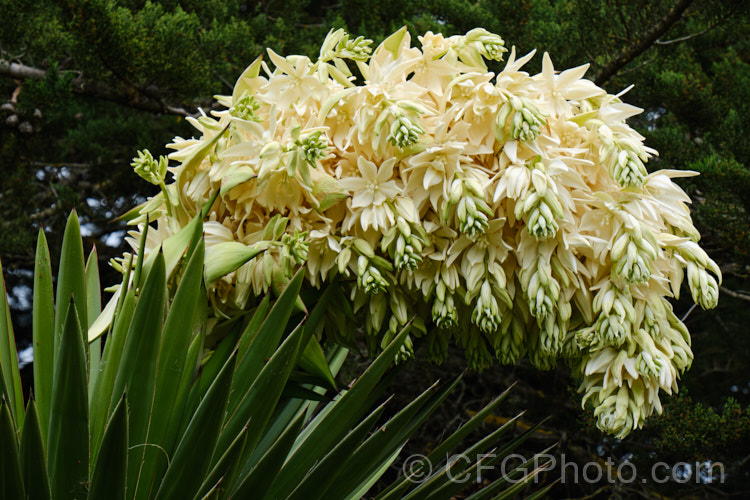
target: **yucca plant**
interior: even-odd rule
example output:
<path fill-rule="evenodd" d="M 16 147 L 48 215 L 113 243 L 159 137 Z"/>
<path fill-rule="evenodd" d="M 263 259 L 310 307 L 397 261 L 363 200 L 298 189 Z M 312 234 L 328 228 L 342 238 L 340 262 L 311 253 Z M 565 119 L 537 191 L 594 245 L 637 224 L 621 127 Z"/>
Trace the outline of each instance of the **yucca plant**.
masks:
<path fill-rule="evenodd" d="M 387 402 L 377 405 L 393 371 L 389 369 L 409 327 L 400 333 L 349 387 L 336 391 L 334 379 L 348 351 L 338 346 L 326 358 L 314 335 L 334 294 L 334 285 L 322 293 L 307 313 L 298 295 L 304 276 L 298 272 L 272 304 L 269 296 L 247 315 L 222 323 L 207 319 L 207 299 L 204 282 L 204 248 L 200 215 L 188 234 L 170 242 L 147 263 L 140 255 L 131 276 L 127 272 L 110 314 L 100 314 L 101 305 L 96 253 L 92 251 L 85 263 L 77 216 L 72 213 L 65 231 L 54 300 L 50 259 L 44 233 L 39 234 L 35 273 L 33 313 L 34 391 L 24 406 L 9 306 L 3 282 L 0 307 L 0 357 L 2 400 L 0 407 L 0 499 L 133 498 L 181 499 L 186 498 L 359 498 L 368 493 L 396 459 L 411 434 L 426 420 L 458 382 L 459 377 L 440 387 L 434 385 L 378 427 Z M 415 470 L 428 478 L 419 484 L 404 476 L 389 485 L 380 485 L 379 498 L 450 498 L 465 486 L 450 479 L 459 473 L 503 459 L 503 453 L 483 458 L 513 426 L 513 420 L 462 451 L 476 463 L 448 463 L 427 471 L 426 462 Z M 502 394 L 434 449 L 428 458 L 430 465 L 451 454 L 504 398 Z M 470 497 L 475 499 L 514 495 L 540 470 L 524 465 Z M 112 317 L 105 337 L 98 337 L 98 319 Z M 534 429 L 504 445 L 501 452 L 508 453 Z"/>

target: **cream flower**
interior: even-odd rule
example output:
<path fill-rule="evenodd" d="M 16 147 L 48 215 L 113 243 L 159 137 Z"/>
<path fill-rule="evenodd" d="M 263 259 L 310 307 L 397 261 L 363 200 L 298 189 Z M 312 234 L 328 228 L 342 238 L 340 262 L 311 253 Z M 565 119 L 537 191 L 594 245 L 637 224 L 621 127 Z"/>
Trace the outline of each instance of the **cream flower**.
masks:
<path fill-rule="evenodd" d="M 127 240 L 136 251 L 147 219 L 157 227 L 149 231 L 144 250 L 146 256 L 184 240 L 196 215 L 205 210 L 206 253 L 212 268 L 225 252 L 245 255 L 244 246 L 258 245 L 265 251 L 208 284 L 213 317 L 232 317 L 257 304 L 257 296 L 282 287 L 298 267 L 306 269 L 306 287 L 320 288 L 334 281 L 352 301 L 352 310 L 366 330 L 370 349 L 387 344 L 413 316 L 412 335 L 424 337 L 430 359 L 440 361 L 446 356 L 449 341 L 463 348 L 470 367 L 481 370 L 492 362 L 514 363 L 524 354 L 539 369 L 552 369 L 560 359 L 571 365 L 600 428 L 621 437 L 641 425 L 651 413 L 662 410 L 658 394 L 677 390 L 677 378 L 693 361 L 689 334 L 668 303 L 686 281 L 694 301 L 706 309 L 716 305 L 722 274 L 701 246 L 688 209 L 689 198 L 671 179 L 692 173 L 669 171 L 647 172 L 646 163 L 655 153 L 625 120 L 642 111 L 584 79 L 586 65 L 556 73 L 548 54 L 543 54 L 541 74 L 530 75 L 522 69 L 535 52 L 517 58 L 513 47 L 504 68 L 497 76 L 487 70 L 486 60 L 499 60 L 506 54 L 503 39 L 480 28 L 449 38 L 431 32 L 419 37 L 422 47 L 412 47 L 409 32 L 403 27 L 370 53 L 370 41 L 333 29 L 323 42 L 318 61 L 268 52 L 273 69 L 258 59 L 241 75 L 231 96 L 217 97 L 226 110 L 188 120 L 198 131 L 199 139 L 174 139 L 170 165 L 152 163 L 145 151 L 135 165 L 150 181 L 159 181 L 162 191 L 133 212 L 129 222 L 138 227 Z M 344 307 L 331 310 L 332 324 L 344 325 L 351 320 Z M 396 359 L 410 356 L 413 343 L 408 337 Z M 352 343 L 351 333 L 336 331 L 330 338 Z M 349 63 L 355 64 L 364 80 L 353 77 Z M 175 182 L 163 182 L 165 165 Z"/>
<path fill-rule="evenodd" d="M 394 221 L 392 212 L 386 202 L 396 197 L 401 191 L 398 187 L 396 181 L 392 180 L 396 159 L 388 159 L 379 166 L 361 157 L 356 161 L 360 176 L 343 178 L 339 182 L 343 187 L 353 193 L 350 203 L 352 210 L 352 218 L 358 218 L 363 230 L 367 230 L 371 227 L 376 230 L 386 229 Z"/>

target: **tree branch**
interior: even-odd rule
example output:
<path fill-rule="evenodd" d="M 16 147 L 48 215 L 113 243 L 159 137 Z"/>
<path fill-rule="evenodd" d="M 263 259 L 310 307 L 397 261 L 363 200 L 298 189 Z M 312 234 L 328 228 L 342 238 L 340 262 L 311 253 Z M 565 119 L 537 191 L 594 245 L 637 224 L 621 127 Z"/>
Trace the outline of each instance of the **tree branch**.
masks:
<path fill-rule="evenodd" d="M 717 24 L 713 24 L 704 30 L 694 33 L 673 39 L 664 41 L 658 40 L 654 42 L 657 45 L 668 45 L 683 42 L 691 39 L 697 37 L 701 36 L 707 33 L 719 25 Z"/>
<path fill-rule="evenodd" d="M 637 57 L 649 48 L 675 24 L 679 20 L 690 5 L 693 0 L 679 0 L 665 17 L 647 31 L 640 40 L 631 45 L 626 47 L 608 64 L 597 74 L 594 81 L 597 85 L 601 86 L 605 83 L 623 67 L 632 60 Z"/>
<path fill-rule="evenodd" d="M 748 301 L 750 302 L 750 294 L 748 294 L 740 292 L 736 292 L 727 288 L 723 286 L 720 286 L 720 291 L 725 294 L 737 299 Z"/>
<path fill-rule="evenodd" d="M 71 80 L 71 91 L 77 94 L 107 100 L 121 105 L 152 112 L 181 116 L 191 116 L 196 112 L 180 107 L 176 107 L 166 104 L 163 99 L 159 97 L 160 93 L 155 89 L 149 88 L 140 93 L 137 93 L 127 89 L 115 89 L 101 82 L 86 79 L 80 76 Z M 43 70 L 22 64 L 0 60 L 0 75 L 16 79 L 24 79 L 41 80 L 46 76 L 47 72 Z"/>

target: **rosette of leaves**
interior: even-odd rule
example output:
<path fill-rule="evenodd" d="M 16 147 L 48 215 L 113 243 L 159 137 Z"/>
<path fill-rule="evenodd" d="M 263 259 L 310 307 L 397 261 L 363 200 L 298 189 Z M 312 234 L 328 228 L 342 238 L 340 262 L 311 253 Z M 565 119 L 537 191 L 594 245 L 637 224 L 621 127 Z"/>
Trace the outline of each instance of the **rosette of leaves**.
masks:
<path fill-rule="evenodd" d="M 33 306 L 34 394 L 24 405 L 11 320 L 4 283 L 0 301 L 0 499 L 47 498 L 358 498 L 367 493 L 396 459 L 411 434 L 431 415 L 458 382 L 458 377 L 441 387 L 433 385 L 407 406 L 383 420 L 387 401 L 377 406 L 392 371 L 388 370 L 409 329 L 404 329 L 351 385 L 338 389 L 334 378 L 348 351 L 338 347 L 326 358 L 314 335 L 336 288 L 331 287 L 305 304 L 298 298 L 303 276 L 299 271 L 273 303 L 268 296 L 246 314 L 221 323 L 208 321 L 201 217 L 146 261 L 139 255 L 132 276 L 127 271 L 104 336 L 97 336 L 101 301 L 95 251 L 85 263 L 77 216 L 73 212 L 68 221 L 63 242 L 55 299 L 49 254 L 44 234 L 40 232 L 37 249 Z M 504 400 L 501 395 L 435 448 L 432 459 L 462 451 L 474 464 L 450 463 L 434 468 L 423 483 L 400 478 L 390 485 L 381 485 L 381 498 L 450 498 L 465 486 L 449 479 L 491 460 L 484 456 L 513 425 L 505 425 L 465 449 L 458 445 Z M 471 498 L 516 494 L 539 472 L 525 465 L 486 487 Z M 502 448 L 506 454 L 529 435 L 529 431 Z M 498 462 L 505 456 L 497 453 L 492 460 Z"/>

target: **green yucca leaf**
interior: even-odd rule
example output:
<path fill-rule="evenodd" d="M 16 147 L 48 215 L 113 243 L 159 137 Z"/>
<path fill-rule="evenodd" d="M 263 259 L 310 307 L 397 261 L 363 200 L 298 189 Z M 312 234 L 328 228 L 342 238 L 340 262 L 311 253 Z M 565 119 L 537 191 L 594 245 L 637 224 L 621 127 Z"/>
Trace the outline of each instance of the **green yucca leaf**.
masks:
<path fill-rule="evenodd" d="M 86 363 L 86 353 L 74 301 L 69 301 L 55 363 L 51 404 L 47 453 L 52 496 L 56 499 L 80 498 L 84 496 L 88 485 L 89 444 L 88 401 Z M 62 306 L 58 302 L 58 309 Z"/>
<path fill-rule="evenodd" d="M 493 497 L 493 500 L 501 500 L 513 498 L 543 471 L 548 470 L 550 462 L 546 462 L 530 472 L 523 476 L 520 480 L 516 480 L 513 485 L 504 491 Z"/>
<path fill-rule="evenodd" d="M 263 438 L 254 451 L 249 460 L 253 462 L 261 456 L 287 427 L 292 420 L 299 414 L 306 413 L 308 421 L 313 416 L 314 410 L 317 406 L 317 403 L 313 401 L 305 401 L 297 399 L 290 399 L 282 403 L 274 416 L 267 429 Z M 337 347 L 329 357 L 329 364 L 332 374 L 337 374 L 341 368 L 348 353 L 348 349 Z M 297 441 L 307 432 L 304 429 Z M 320 411 L 321 415 L 330 405 Z M 311 315 L 315 315 L 316 306 Z M 315 391 L 322 391 L 322 389 L 315 389 Z"/>
<path fill-rule="evenodd" d="M 45 421 L 40 421 L 37 405 L 32 400 L 24 413 L 7 297 L 3 292 L 0 308 L 0 353 L 3 399 L 0 409 L 0 491 L 2 498 L 177 498 L 236 497 L 309 499 L 320 498 L 358 498 L 366 494 L 397 457 L 407 439 L 447 397 L 459 378 L 437 389 L 434 385 L 370 434 L 387 402 L 369 411 L 400 370 L 389 369 L 411 326 L 400 332 L 350 388 L 330 398 L 325 389 L 335 389 L 335 376 L 349 351 L 338 347 L 326 358 L 316 335 L 331 307 L 345 311 L 350 305 L 333 284 L 322 293 L 312 290 L 299 297 L 304 275 L 301 271 L 274 291 L 280 295 L 273 304 L 267 295 L 254 310 L 219 323 L 209 317 L 205 284 L 205 251 L 202 236 L 202 211 L 183 232 L 144 259 L 143 241 L 131 286 L 129 264 L 120 290 L 102 316 L 95 248 L 84 266 L 77 217 L 71 213 L 64 238 L 55 317 L 49 253 L 43 233 L 38 239 L 34 298 L 35 382 L 49 400 Z M 459 493 L 463 485 L 450 482 L 445 465 L 419 486 L 400 478 L 378 498 L 445 498 Z M 485 407 L 435 449 L 431 456 L 451 451 L 501 403 L 505 393 Z M 493 482 L 479 498 L 519 491 L 540 472 L 524 469 Z M 494 447 L 501 435 L 512 428 L 513 420 L 462 451 L 473 460 Z M 88 345 L 83 335 L 87 326 L 109 334 Z M 509 453 L 539 426 L 501 447 L 498 454 Z M 452 475 L 478 470 L 478 463 L 453 465 Z M 303 304 L 318 296 L 309 313 Z M 502 459 L 483 458 L 488 467 Z M 523 485 L 507 485 L 518 477 Z"/>
<path fill-rule="evenodd" d="M 154 388 L 159 346 L 161 338 L 166 296 L 166 286 L 165 265 L 163 255 L 159 252 L 147 276 L 136 306 L 129 332 L 128 332 L 112 394 L 111 406 L 113 407 L 126 389 L 131 396 L 129 400 L 129 437 L 131 446 L 145 443 L 151 410 Z M 128 490 L 133 491 L 137 482 L 138 467 L 128 467 Z M 129 460 L 139 460 L 143 453 L 143 448 L 132 448 L 129 454 Z"/>
<path fill-rule="evenodd" d="M 85 271 L 87 314 L 88 315 L 85 333 L 87 337 L 88 328 L 91 327 L 101 313 L 101 305 L 100 284 L 97 253 L 95 245 L 91 251 L 86 262 Z M 99 374 L 101 351 L 101 338 L 98 338 L 89 343 L 89 398 L 93 398 L 93 390 L 95 386 L 95 381 Z"/>
<path fill-rule="evenodd" d="M 268 426 L 261 441 L 258 444 L 250 457 L 245 460 L 251 464 L 255 464 L 276 441 L 295 419 L 301 415 L 305 415 L 305 421 L 309 420 L 309 416 L 308 409 L 317 403 L 308 400 L 292 399 L 281 401 Z M 246 474 L 250 469 L 245 469 Z"/>
<path fill-rule="evenodd" d="M 369 476 L 362 482 L 358 489 L 347 497 L 346 500 L 357 500 L 363 498 L 365 495 L 373 486 L 382 475 L 389 469 L 400 454 L 403 447 L 396 450 L 373 470 Z"/>
<path fill-rule="evenodd" d="M 562 479 L 559 478 L 554 481 L 538 491 L 531 495 L 525 498 L 525 500 L 536 500 L 544 498 L 548 498 L 547 494 L 551 489 L 554 486 Z M 549 466 L 549 461 L 544 468 L 540 468 L 540 472 L 544 470 Z"/>
<path fill-rule="evenodd" d="M 277 348 L 291 316 L 304 276 L 304 271 L 299 271 L 293 278 L 287 288 L 276 301 L 257 332 L 248 329 L 257 324 L 254 318 L 259 317 L 260 307 L 248 326 L 242 334 L 242 337 L 252 336 L 252 341 L 246 349 L 246 355 L 239 360 L 236 373 L 233 382 L 234 386 L 230 398 L 228 409 L 230 415 L 235 413 L 240 402 L 246 395 L 248 390 L 265 364 Z M 225 437 L 222 442 L 225 447 L 233 438 Z M 237 431 L 245 424 L 240 424 L 236 427 Z M 247 344 L 240 340 L 240 345 Z"/>
<path fill-rule="evenodd" d="M 540 457 L 546 457 L 548 452 L 554 447 L 554 444 L 539 454 L 536 454 L 531 458 L 514 467 L 509 471 L 502 470 L 503 476 L 494 481 L 480 490 L 472 494 L 467 500 L 486 500 L 490 498 L 496 498 L 496 495 L 507 495 L 509 486 L 515 483 L 527 473 L 531 464 L 538 465 Z"/>
<path fill-rule="evenodd" d="M 435 498 L 436 499 L 449 498 L 460 492 L 463 487 L 461 483 L 451 479 L 461 476 L 466 473 L 473 475 L 481 459 L 483 467 L 492 468 L 503 460 L 507 455 L 511 453 L 540 427 L 543 422 L 537 424 L 510 442 L 499 448 L 493 448 L 488 455 L 489 448 L 495 444 L 501 436 L 515 427 L 515 421 L 524 413 L 522 412 L 495 431 L 462 452 L 461 456 L 467 457 L 468 461 L 461 460 L 451 466 L 447 464 L 436 474 L 427 481 L 421 484 L 408 495 L 402 498 L 407 499 Z M 507 482 L 507 478 L 498 478 L 498 489 Z M 449 466 L 451 473 L 447 473 Z"/>
<path fill-rule="evenodd" d="M 55 356 L 57 356 L 63 325 L 66 317 L 66 313 L 72 297 L 74 301 L 83 343 L 87 345 L 87 338 L 83 337 L 88 330 L 88 319 L 85 281 L 86 277 L 85 271 L 84 254 L 77 213 L 74 209 L 68 218 L 63 236 L 62 246 L 59 264 L 56 295 L 55 328 Z"/>
<path fill-rule="evenodd" d="M 236 358 L 233 354 L 219 373 L 197 409 L 178 445 L 156 495 L 157 499 L 191 498 L 199 489 L 205 477 L 216 449 L 217 440 L 226 409 L 227 400 L 234 370 Z"/>
<path fill-rule="evenodd" d="M 312 335 L 300 358 L 300 368 L 308 372 L 320 376 L 330 389 L 337 390 L 335 381 L 331 373 L 322 348 L 317 338 Z"/>
<path fill-rule="evenodd" d="M 290 377 L 290 379 L 282 392 L 282 399 L 293 399 L 314 401 L 321 402 L 328 401 L 331 399 L 329 395 L 319 393 L 314 390 L 299 384 L 298 382 L 294 381 Z M 316 387 L 322 387 L 324 384 L 316 384 Z"/>
<path fill-rule="evenodd" d="M 453 464 L 446 465 L 445 469 L 448 480 L 442 481 L 440 487 L 430 492 L 422 491 L 417 495 L 404 498 L 415 498 L 428 500 L 441 500 L 447 498 L 452 498 L 466 487 L 467 483 L 474 478 L 480 477 L 480 467 L 484 468 L 489 466 L 490 457 L 496 450 L 488 450 L 488 455 L 481 455 L 476 460 L 472 460 L 468 463 L 462 459 L 456 460 Z"/>
<path fill-rule="evenodd" d="M 237 356 L 239 363 L 241 363 L 255 337 L 255 335 L 264 321 L 271 307 L 270 304 L 270 294 L 266 294 L 253 313 L 252 317 L 240 338 L 237 348 L 238 353 Z M 230 408 L 234 407 L 231 403 L 232 400 L 230 395 Z"/>
<path fill-rule="evenodd" d="M 194 239 L 194 234 L 202 234 L 202 220 L 198 217 L 194 217 L 188 224 L 183 227 L 176 233 L 162 242 L 162 249 L 165 259 L 166 275 L 170 276 L 184 256 L 191 243 Z"/>
<path fill-rule="evenodd" d="M 176 417 L 174 423 L 170 423 L 164 440 L 167 444 L 166 449 L 171 450 L 175 448 L 179 437 L 184 431 L 197 406 L 189 406 L 189 398 L 193 382 L 198 372 L 200 361 L 200 354 L 204 344 L 205 333 L 202 328 L 192 340 L 187 351 L 186 360 L 179 381 L 177 393 L 175 400 L 173 413 Z M 182 420 L 186 422 L 182 426 Z"/>
<path fill-rule="evenodd" d="M 115 317 L 113 330 L 105 345 L 100 366 L 101 372 L 95 381 L 94 396 L 91 400 L 90 415 L 91 457 L 93 463 L 98 453 L 99 445 L 106 424 L 113 408 L 112 403 L 112 393 L 119 368 L 125 343 L 135 309 L 135 294 L 131 287 L 126 291 L 119 314 Z"/>
<path fill-rule="evenodd" d="M 20 427 L 22 423 L 24 412 L 23 398 L 14 333 L 11 320 L 6 288 L 2 272 L 2 265 L 0 262 L 0 376 L 2 380 L 0 396 L 5 396 L 8 400 L 11 419 Z"/>
<path fill-rule="evenodd" d="M 349 458 L 359 446 L 382 413 L 390 399 L 383 403 L 366 417 L 351 431 L 301 480 L 287 500 L 308 500 L 319 497 L 325 493 L 342 465 L 347 463 Z"/>
<path fill-rule="evenodd" d="M 133 271 L 133 279 L 132 281 L 134 289 L 139 290 L 142 282 L 143 276 L 148 274 L 148 269 L 144 263 L 145 249 L 149 227 L 148 215 L 143 229 L 139 243 L 138 251 L 136 259 L 135 267 Z M 157 253 L 158 252 L 152 252 L 151 256 L 155 258 Z"/>
<path fill-rule="evenodd" d="M 506 456 L 511 453 L 536 432 L 546 420 L 545 419 L 530 427 L 527 431 L 526 431 L 509 443 L 500 448 L 496 454 L 495 458 L 490 463 L 490 465 L 494 465 L 502 460 Z M 521 412 L 515 417 L 501 427 L 502 428 L 506 428 L 509 423 L 514 422 L 522 416 L 526 411 Z M 489 436 L 482 441 L 489 441 Z"/>
<path fill-rule="evenodd" d="M 237 467 L 241 453 L 246 441 L 246 433 L 247 427 L 245 427 L 238 435 L 227 451 L 216 461 L 216 464 L 207 475 L 197 494 L 193 498 L 198 499 L 206 498 L 208 493 L 228 482 L 227 478 L 232 476 Z"/>
<path fill-rule="evenodd" d="M 31 398 L 27 406 L 20 447 L 20 456 L 24 487 L 26 491 L 26 499 L 31 500 L 50 500 L 51 494 L 47 466 L 40 423 L 35 401 Z"/>
<path fill-rule="evenodd" d="M 325 380 L 329 387 L 335 391 L 337 390 L 336 384 L 322 348 L 315 335 L 316 330 L 320 327 L 324 316 L 329 307 L 334 295 L 334 290 L 338 287 L 334 284 L 330 284 L 326 289 L 311 313 L 309 318 L 304 327 L 312 331 L 309 335 L 310 339 L 306 345 L 300 357 L 299 366 L 304 370 Z"/>
<path fill-rule="evenodd" d="M 338 442 L 339 442 L 361 417 L 365 410 L 364 404 L 367 400 L 387 369 L 392 363 L 395 355 L 408 333 L 408 324 L 371 364 L 365 372 L 345 394 L 327 406 L 328 410 L 320 420 L 311 422 L 308 426 L 309 432 L 304 437 L 304 442 L 300 438 L 295 445 L 295 449 L 285 465 L 285 473 L 286 477 L 300 478 Z M 289 495 L 296 485 L 290 482 L 274 484 L 269 494 L 273 497 Z"/>
<path fill-rule="evenodd" d="M 211 258 L 207 260 L 205 268 L 205 281 L 208 286 L 220 278 L 237 269 L 253 258 L 267 249 L 267 244 L 263 242 L 250 246 L 237 242 L 227 242 L 217 243 L 211 247 Z"/>
<path fill-rule="evenodd" d="M 514 383 L 500 395 L 478 412 L 468 421 L 464 424 L 448 438 L 441 442 L 426 458 L 433 463 L 434 463 L 442 457 L 446 456 L 466 437 L 485 421 L 485 420 L 507 397 L 510 391 L 515 385 Z"/>
<path fill-rule="evenodd" d="M 224 325 L 227 328 L 221 332 L 225 336 L 213 350 L 210 355 L 210 358 L 202 363 L 201 374 L 200 378 L 194 388 L 194 392 L 191 398 L 196 398 L 196 403 L 203 397 L 213 380 L 229 358 L 235 349 L 236 344 L 241 332 L 241 322 L 239 319 Z M 218 328 L 215 328 L 213 333 L 217 333 Z"/>
<path fill-rule="evenodd" d="M 129 424 L 126 395 L 124 394 L 113 411 L 112 416 L 106 428 L 102 439 L 101 450 L 97 457 L 91 477 L 91 487 L 88 495 L 89 500 L 124 500 L 126 496 L 126 489 L 128 460 Z"/>
<path fill-rule="evenodd" d="M 167 448 L 168 426 L 173 422 L 178 425 L 173 412 L 182 373 L 184 368 L 193 331 L 193 311 L 206 303 L 205 291 L 202 287 L 202 271 L 204 255 L 202 240 L 185 269 L 171 306 L 163 329 L 156 375 L 153 406 L 151 410 L 147 442 L 162 448 Z M 149 446 L 141 449 L 143 460 L 139 461 L 140 467 L 137 496 L 145 495 L 151 488 L 153 478 L 161 476 L 167 465 L 164 453 L 156 447 Z"/>
<path fill-rule="evenodd" d="M 461 460 L 460 463 L 450 464 L 447 463 L 435 472 L 430 478 L 418 485 L 407 495 L 399 497 L 405 499 L 417 499 L 426 498 L 445 487 L 452 482 L 452 478 L 456 477 L 464 472 L 468 465 L 465 460 Z M 468 457 L 470 463 L 474 463 L 477 456 L 485 451 L 494 444 L 506 433 L 514 428 L 516 421 L 523 414 L 519 414 L 481 440 L 462 452 L 460 455 Z M 514 448 L 508 447 L 508 452 Z M 436 460 L 439 460 L 443 458 L 438 456 Z M 502 453 L 497 456 L 504 457 Z"/>
<path fill-rule="evenodd" d="M 239 432 L 249 422 L 253 422 L 247 433 L 247 442 L 242 457 L 249 457 L 255 447 L 261 439 L 281 395 L 291 371 L 296 364 L 304 331 L 299 325 L 286 339 L 265 365 L 253 383 L 247 390 L 235 411 L 227 416 L 227 421 L 219 439 L 219 449 L 222 454 Z"/>
<path fill-rule="evenodd" d="M 32 311 L 33 323 L 32 333 L 33 355 L 34 393 L 43 442 L 46 442 L 47 430 L 54 372 L 55 320 L 53 287 L 50 257 L 46 238 L 41 228 L 38 235 L 35 263 Z"/>
<path fill-rule="evenodd" d="M 10 412 L 10 406 L 4 397 L 0 397 L 0 497 L 4 499 L 20 499 L 25 497 L 22 478 L 20 460 L 16 431 L 16 427 Z"/>
<path fill-rule="evenodd" d="M 439 463 L 443 457 L 449 456 L 456 446 L 482 423 L 497 407 L 501 402 L 505 400 L 511 388 L 515 387 L 515 383 L 477 413 L 450 436 L 437 445 L 433 451 L 427 455 L 424 461 L 425 464 L 432 464 Z M 401 498 L 402 494 L 414 485 L 406 475 L 399 481 L 393 483 L 378 495 L 377 500 Z M 422 467 L 414 465 L 413 472 L 418 475 L 421 471 Z"/>
<path fill-rule="evenodd" d="M 360 446 L 348 461 L 344 463 L 334 472 L 335 476 L 330 488 L 326 493 L 328 497 L 343 498 L 357 489 L 360 483 L 371 474 L 378 465 L 396 450 L 401 448 L 411 434 L 444 399 L 459 381 L 460 377 L 456 377 L 453 381 L 435 393 L 437 384 L 429 388 L 382 426 Z M 420 411 L 427 404 L 428 411 L 419 416 Z"/>
<path fill-rule="evenodd" d="M 251 472 L 241 480 L 237 487 L 233 489 L 229 496 L 239 498 L 248 498 L 252 497 L 263 498 L 281 469 L 288 454 L 296 438 L 304 423 L 303 415 L 299 415 L 289 426 L 255 465 Z"/>

